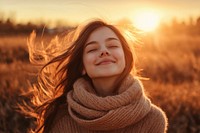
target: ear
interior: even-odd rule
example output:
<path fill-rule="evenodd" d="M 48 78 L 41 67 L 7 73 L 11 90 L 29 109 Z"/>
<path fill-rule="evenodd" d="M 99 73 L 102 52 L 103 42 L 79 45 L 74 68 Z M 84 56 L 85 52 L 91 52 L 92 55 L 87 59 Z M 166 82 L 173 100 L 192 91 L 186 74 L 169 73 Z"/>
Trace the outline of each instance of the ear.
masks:
<path fill-rule="evenodd" d="M 82 74 L 83 75 L 87 74 L 86 73 L 85 67 L 84 69 L 83 67 Z"/>

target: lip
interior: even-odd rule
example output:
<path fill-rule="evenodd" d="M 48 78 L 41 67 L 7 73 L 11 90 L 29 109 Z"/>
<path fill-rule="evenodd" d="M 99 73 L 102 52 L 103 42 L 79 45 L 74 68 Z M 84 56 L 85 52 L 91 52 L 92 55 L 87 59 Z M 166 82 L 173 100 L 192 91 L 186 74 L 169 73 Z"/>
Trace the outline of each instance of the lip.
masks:
<path fill-rule="evenodd" d="M 115 63 L 115 61 L 111 59 L 102 59 L 104 60 L 100 60 L 100 61 L 95 64 L 97 65 L 104 65 L 112 63 Z"/>

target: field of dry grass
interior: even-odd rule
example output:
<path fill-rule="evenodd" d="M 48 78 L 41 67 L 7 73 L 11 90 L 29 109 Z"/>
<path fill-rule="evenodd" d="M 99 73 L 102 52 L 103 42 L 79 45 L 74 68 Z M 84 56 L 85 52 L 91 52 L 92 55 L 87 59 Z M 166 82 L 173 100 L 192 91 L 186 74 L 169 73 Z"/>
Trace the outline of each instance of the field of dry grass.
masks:
<path fill-rule="evenodd" d="M 167 114 L 169 121 L 169 126 L 168 133 L 200 133 L 200 100 L 199 102 L 200 93 L 200 37 L 184 36 L 172 36 L 150 35 L 143 38 L 143 44 L 137 46 L 136 50 L 138 57 L 137 62 L 137 66 L 141 76 L 149 78 L 149 80 L 144 80 L 143 82 L 147 93 L 154 103 L 162 108 Z M 35 77 L 34 73 L 38 70 L 29 64 L 26 42 L 27 36 L 16 36 L 14 37 L 0 37 L 0 132 L 25 132 L 28 127 L 33 126 L 31 123 L 34 119 L 26 118 L 14 110 L 16 105 L 23 97 L 19 95 L 21 92 L 25 91 L 29 83 L 35 82 Z"/>

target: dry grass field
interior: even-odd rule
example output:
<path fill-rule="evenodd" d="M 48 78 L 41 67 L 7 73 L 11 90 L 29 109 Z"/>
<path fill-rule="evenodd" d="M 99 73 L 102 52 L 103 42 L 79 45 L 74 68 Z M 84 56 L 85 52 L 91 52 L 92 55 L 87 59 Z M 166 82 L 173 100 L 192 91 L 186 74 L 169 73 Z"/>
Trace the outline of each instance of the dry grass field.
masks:
<path fill-rule="evenodd" d="M 148 95 L 152 100 L 152 102 L 161 107 L 166 113 L 169 120 L 169 126 L 168 133 L 200 133 L 200 99 L 199 101 L 200 93 L 200 37 L 188 36 L 184 35 L 180 36 L 148 35 L 143 38 L 143 43 L 135 48 L 138 56 L 136 65 L 141 76 L 149 78 L 149 80 L 143 80 L 144 86 Z M 0 132 L 5 133 L 17 133 L 26 132 L 27 128 L 35 125 L 31 124 L 33 119 L 25 117 L 15 110 L 16 105 L 23 99 L 27 100 L 19 94 L 26 91 L 30 83 L 35 82 L 35 80 L 37 69 L 33 66 L 29 64 L 28 54 L 26 42 L 27 36 L 14 36 L 12 37 L 0 37 Z"/>

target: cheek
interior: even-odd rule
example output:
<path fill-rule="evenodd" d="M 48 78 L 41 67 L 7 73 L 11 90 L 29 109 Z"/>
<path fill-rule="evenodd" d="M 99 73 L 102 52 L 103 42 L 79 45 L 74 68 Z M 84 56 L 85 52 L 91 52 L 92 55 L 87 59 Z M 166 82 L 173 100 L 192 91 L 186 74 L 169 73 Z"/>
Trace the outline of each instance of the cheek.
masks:
<path fill-rule="evenodd" d="M 125 56 L 123 50 L 118 50 L 114 52 L 115 57 L 120 60 L 120 61 L 125 62 Z"/>
<path fill-rule="evenodd" d="M 118 60 L 120 64 L 120 66 L 123 70 L 124 69 L 126 64 L 125 57 L 123 50 L 121 50 L 117 52 L 116 53 L 115 55 Z"/>
<path fill-rule="evenodd" d="M 90 69 L 90 67 L 94 64 L 95 58 L 95 56 L 94 55 L 86 54 L 88 55 L 83 55 L 83 63 L 86 70 Z"/>

